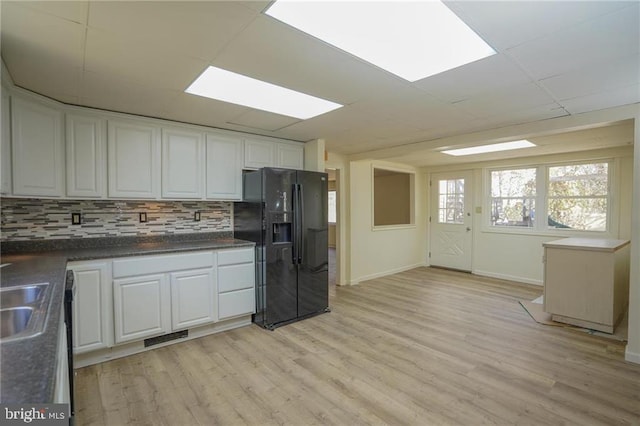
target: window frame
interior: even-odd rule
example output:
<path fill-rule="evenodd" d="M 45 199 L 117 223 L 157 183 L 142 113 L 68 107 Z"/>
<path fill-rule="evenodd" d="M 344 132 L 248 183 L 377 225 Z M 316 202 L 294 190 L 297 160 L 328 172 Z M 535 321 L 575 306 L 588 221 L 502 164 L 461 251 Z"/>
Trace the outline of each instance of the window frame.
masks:
<path fill-rule="evenodd" d="M 619 176 L 619 158 L 595 158 L 583 160 L 536 163 L 508 166 L 485 167 L 483 171 L 483 196 L 484 204 L 483 208 L 482 231 L 490 233 L 517 234 L 562 237 L 612 237 L 617 235 L 619 226 L 617 220 L 619 207 L 616 202 L 618 198 Z M 536 168 L 536 195 L 535 200 L 536 212 L 542 212 L 543 219 L 547 216 L 549 204 L 548 188 L 549 178 L 549 170 L 552 167 L 590 164 L 607 163 L 608 167 L 607 184 L 607 213 L 605 230 L 599 231 L 564 228 L 550 228 L 546 220 L 535 220 L 533 227 L 528 227 L 501 225 L 497 226 L 491 224 L 491 203 L 492 199 L 491 184 L 491 172 L 496 171 Z M 537 213 L 536 218 L 541 215 Z"/>

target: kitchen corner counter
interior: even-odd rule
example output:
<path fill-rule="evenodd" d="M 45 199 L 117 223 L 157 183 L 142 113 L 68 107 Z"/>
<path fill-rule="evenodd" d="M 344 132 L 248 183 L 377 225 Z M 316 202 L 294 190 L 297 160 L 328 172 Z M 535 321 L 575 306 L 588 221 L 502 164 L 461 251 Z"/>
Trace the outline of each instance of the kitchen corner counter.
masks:
<path fill-rule="evenodd" d="M 67 262 L 74 261 L 148 255 L 203 250 L 213 250 L 255 246 L 252 242 L 234 239 L 230 233 L 208 233 L 204 234 L 184 234 L 172 236 L 98 238 L 70 240 L 43 240 L 35 242 L 4 242 L 1 246 L 1 262 L 8 265 L 0 268 L 0 286 L 4 288 L 28 284 L 49 283 L 46 295 L 48 310 L 43 332 L 35 336 L 17 340 L 0 341 L 1 358 L 0 403 L 49 403 L 53 401 L 56 361 L 60 319 L 62 311 Z"/>

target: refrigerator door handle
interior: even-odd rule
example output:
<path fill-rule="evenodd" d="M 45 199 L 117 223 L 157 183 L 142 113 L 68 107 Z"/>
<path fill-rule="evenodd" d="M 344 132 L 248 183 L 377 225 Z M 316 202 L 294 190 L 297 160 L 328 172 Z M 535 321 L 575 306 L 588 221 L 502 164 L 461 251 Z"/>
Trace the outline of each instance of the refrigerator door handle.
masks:
<path fill-rule="evenodd" d="M 294 265 L 297 264 L 298 258 L 298 242 L 297 244 L 298 236 L 298 219 L 297 221 L 299 207 L 298 200 L 298 184 L 293 183 L 292 188 L 292 202 L 294 226 L 293 229 L 293 234 L 292 257 L 292 261 Z"/>
<path fill-rule="evenodd" d="M 299 235 L 298 258 L 298 263 L 301 264 L 303 263 L 304 253 L 303 247 L 304 237 L 303 239 L 304 233 L 304 205 L 303 188 L 302 183 L 298 185 L 299 194 L 299 198 L 298 202 L 300 207 L 299 216 Z"/>

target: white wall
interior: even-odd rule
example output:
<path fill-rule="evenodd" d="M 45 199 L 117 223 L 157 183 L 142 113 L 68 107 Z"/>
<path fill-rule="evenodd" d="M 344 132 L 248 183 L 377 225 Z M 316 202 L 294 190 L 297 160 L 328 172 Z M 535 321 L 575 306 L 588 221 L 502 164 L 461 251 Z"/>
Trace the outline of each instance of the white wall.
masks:
<path fill-rule="evenodd" d="M 377 277 L 425 265 L 426 253 L 426 175 L 411 167 L 385 162 L 363 160 L 349 163 L 350 178 L 350 214 L 351 220 L 349 224 L 350 242 L 350 283 L 354 284 Z M 373 229 L 372 201 L 373 189 L 372 165 L 387 167 L 416 172 L 415 187 L 415 226 L 389 227 L 385 229 Z"/>
<path fill-rule="evenodd" d="M 634 187 L 633 193 L 631 233 L 631 253 L 630 292 L 628 342 L 625 357 L 628 361 L 634 362 L 640 364 L 640 113 L 638 113 L 635 119 L 634 166 L 633 178 L 632 182 Z"/>
<path fill-rule="evenodd" d="M 608 237 L 626 239 L 631 238 L 631 213 L 633 158 L 633 148 L 620 148 L 614 149 L 589 151 L 568 154 L 536 157 L 470 164 L 427 169 L 428 172 L 449 171 L 454 169 L 473 171 L 474 183 L 474 207 L 482 208 L 482 214 L 474 213 L 472 272 L 477 274 L 539 285 L 543 284 L 542 243 L 574 235 L 569 232 L 557 230 L 552 233 L 540 234 L 509 233 L 492 231 L 487 225 L 487 207 L 485 203 L 485 190 L 484 172 L 485 168 L 543 164 L 600 159 L 614 159 L 614 182 L 617 182 L 613 199 L 615 215 L 612 219 L 613 233 Z"/>
<path fill-rule="evenodd" d="M 345 156 L 339 154 L 328 152 L 325 168 L 336 169 L 336 184 L 338 198 L 337 203 L 336 244 L 336 259 L 337 263 L 336 282 L 339 285 L 346 285 L 350 283 L 350 233 L 348 233 L 350 217 L 349 182 L 350 178 L 349 163 Z"/>

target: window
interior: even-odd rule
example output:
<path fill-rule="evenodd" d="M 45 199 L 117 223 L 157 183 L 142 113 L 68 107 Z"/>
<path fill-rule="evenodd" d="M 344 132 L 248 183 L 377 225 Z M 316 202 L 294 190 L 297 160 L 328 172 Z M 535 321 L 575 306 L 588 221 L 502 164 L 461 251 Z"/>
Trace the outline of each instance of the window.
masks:
<path fill-rule="evenodd" d="M 505 226 L 534 227 L 536 192 L 536 168 L 525 168 L 527 169 L 505 170 L 497 170 L 491 171 L 491 225 L 496 226 Z"/>
<path fill-rule="evenodd" d="M 331 223 L 336 223 L 336 213 L 337 209 L 336 198 L 336 191 L 334 190 L 329 190 L 328 193 L 328 222 Z"/>
<path fill-rule="evenodd" d="M 403 225 L 413 225 L 415 213 L 414 208 L 414 184 L 415 174 L 412 172 L 404 172 L 373 167 L 373 223 L 374 227 L 380 226 Z"/>
<path fill-rule="evenodd" d="M 556 229 L 603 232 L 609 230 L 609 219 L 610 195 L 609 191 L 611 167 L 609 162 L 602 162 L 540 166 L 517 169 L 489 170 L 489 183 L 490 223 L 491 227 L 518 228 L 531 228 L 540 231 Z"/>
<path fill-rule="evenodd" d="M 567 228 L 591 231 L 607 231 L 608 183 L 608 163 L 593 163 L 548 167 L 548 190 L 547 194 L 548 216 L 548 228 Z"/>
<path fill-rule="evenodd" d="M 440 180 L 438 186 L 439 195 L 438 218 L 438 223 L 459 224 L 464 224 L 464 179 L 454 179 L 452 180 Z"/>

